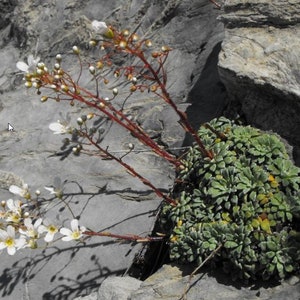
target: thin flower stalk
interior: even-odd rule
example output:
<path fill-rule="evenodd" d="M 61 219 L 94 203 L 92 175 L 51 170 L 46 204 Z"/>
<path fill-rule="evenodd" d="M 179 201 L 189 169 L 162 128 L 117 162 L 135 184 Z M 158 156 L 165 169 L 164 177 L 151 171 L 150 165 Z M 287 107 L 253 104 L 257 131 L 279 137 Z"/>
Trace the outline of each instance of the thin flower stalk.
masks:
<path fill-rule="evenodd" d="M 132 135 L 141 141 L 145 145 L 149 147 L 157 154 L 171 163 L 177 167 L 181 166 L 181 162 L 174 156 L 159 146 L 143 129 L 134 122 L 129 119 L 121 110 L 117 110 L 112 104 L 99 97 L 98 97 L 82 87 L 77 85 L 65 72 L 65 77 L 61 81 L 60 86 L 63 85 L 67 86 L 72 84 L 73 90 L 59 91 L 63 94 L 69 97 L 67 100 L 72 101 L 76 100 L 100 111 L 106 115 L 109 119 L 117 123 L 132 133 Z M 51 78 L 49 78 L 49 74 L 45 74 L 41 79 L 46 85 L 51 82 Z"/>
<path fill-rule="evenodd" d="M 163 67 L 169 52 L 171 49 L 165 47 L 163 51 L 157 54 L 158 59 L 157 61 L 159 66 L 157 70 L 155 70 L 151 63 L 147 59 L 144 54 L 144 51 L 140 48 L 145 41 L 138 43 L 132 42 L 132 34 L 126 41 L 121 34 L 114 30 L 114 39 L 113 43 L 109 44 L 112 47 L 117 47 L 114 45 L 123 43 L 125 46 L 118 50 L 122 52 L 128 53 L 133 56 L 138 58 L 144 65 L 144 68 L 150 71 L 150 76 L 146 74 L 145 78 L 153 81 L 160 87 L 161 93 L 155 92 L 154 93 L 165 101 L 168 105 L 172 107 L 180 119 L 180 124 L 186 132 L 190 133 L 199 147 L 200 151 L 204 157 L 213 158 L 213 154 L 210 150 L 206 149 L 203 143 L 197 133 L 193 128 L 187 118 L 187 115 L 179 109 L 175 103 L 171 98 L 166 88 L 166 82 L 167 80 L 165 71 Z M 165 60 L 161 60 L 161 56 L 165 56 Z M 163 73 L 161 77 L 159 73 Z"/>
<path fill-rule="evenodd" d="M 149 242 L 160 242 L 165 238 L 163 237 L 153 237 L 149 236 L 143 237 L 138 235 L 130 234 L 116 234 L 108 232 L 100 232 L 88 231 L 84 231 L 83 233 L 84 235 L 93 236 L 97 236 L 108 237 L 123 240 L 129 241 L 133 241 L 138 243 Z"/>
<path fill-rule="evenodd" d="M 108 151 L 108 149 L 104 149 L 87 134 L 83 133 L 84 137 L 94 146 L 101 152 L 105 154 L 106 157 L 113 160 L 117 162 L 125 168 L 133 177 L 137 177 L 142 183 L 149 187 L 155 192 L 157 196 L 163 199 L 170 204 L 174 206 L 177 204 L 175 200 L 166 195 L 157 188 L 147 179 L 137 172 L 134 168 L 127 164 L 121 159 L 117 157 Z"/>
<path fill-rule="evenodd" d="M 172 107 L 179 117 L 181 126 L 183 127 L 185 131 L 191 134 L 198 145 L 201 152 L 204 157 L 208 157 L 211 159 L 213 158 L 213 154 L 211 151 L 207 150 L 199 137 L 197 133 L 190 124 L 185 113 L 178 109 L 177 105 L 175 103 L 171 98 L 169 94 L 166 89 L 165 82 L 166 84 L 166 76 L 164 72 L 162 77 L 164 78 L 162 82 L 158 75 L 158 72 L 154 70 L 150 63 L 147 60 L 142 51 L 137 51 L 128 47 L 128 51 L 134 55 L 135 55 L 144 63 L 146 67 L 151 73 L 155 81 L 159 86 L 161 90 L 161 94 L 155 92 L 155 94 L 162 98 L 166 103 Z M 164 62 L 160 61 L 161 66 Z"/>

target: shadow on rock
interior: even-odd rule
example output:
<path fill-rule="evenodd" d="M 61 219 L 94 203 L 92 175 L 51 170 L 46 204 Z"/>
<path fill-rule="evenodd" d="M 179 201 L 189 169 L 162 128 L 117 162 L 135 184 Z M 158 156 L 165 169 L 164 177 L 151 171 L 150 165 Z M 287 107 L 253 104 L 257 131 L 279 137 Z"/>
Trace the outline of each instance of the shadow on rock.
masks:
<path fill-rule="evenodd" d="M 218 56 L 221 49 L 221 42 L 216 44 L 207 59 L 204 67 L 201 74 L 188 96 L 188 103 L 192 104 L 187 108 L 186 112 L 189 120 L 192 125 L 197 131 L 201 124 L 221 115 L 225 107 L 226 103 L 226 91 L 224 85 L 221 83 L 218 71 Z M 192 139 L 190 136 L 186 135 L 183 145 L 187 146 L 192 144 Z"/>

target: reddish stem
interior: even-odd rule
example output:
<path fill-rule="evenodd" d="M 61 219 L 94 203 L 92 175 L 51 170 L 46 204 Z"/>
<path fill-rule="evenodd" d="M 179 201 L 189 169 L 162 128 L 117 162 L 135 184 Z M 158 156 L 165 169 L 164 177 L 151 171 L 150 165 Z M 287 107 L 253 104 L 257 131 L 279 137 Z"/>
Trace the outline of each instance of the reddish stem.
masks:
<path fill-rule="evenodd" d="M 98 232 L 90 231 L 86 231 L 82 233 L 90 236 L 102 236 L 120 239 L 138 242 L 159 242 L 163 240 L 163 237 L 150 237 L 152 236 L 143 237 L 136 235 L 131 234 L 123 235 L 119 234 L 115 234 L 108 232 Z"/>
<path fill-rule="evenodd" d="M 177 106 L 170 97 L 169 94 L 166 89 L 165 84 L 162 83 L 157 73 L 148 62 L 144 55 L 142 51 L 135 51 L 128 47 L 128 49 L 132 54 L 137 56 L 145 65 L 149 70 L 153 76 L 155 80 L 161 89 L 162 95 L 156 94 L 160 96 L 161 96 L 162 99 L 173 108 L 180 118 L 180 123 L 183 128 L 192 135 L 194 139 L 198 145 L 200 149 L 200 151 L 204 157 L 208 157 L 211 159 L 213 158 L 213 154 L 211 151 L 207 150 L 199 137 L 197 133 L 190 124 L 187 118 L 185 113 L 179 110 Z"/>
<path fill-rule="evenodd" d="M 163 199 L 170 204 L 174 206 L 178 205 L 177 204 L 176 201 L 163 193 L 158 189 L 147 179 L 134 170 L 134 168 L 127 164 L 119 158 L 114 155 L 107 150 L 101 147 L 98 143 L 94 142 L 92 138 L 88 135 L 85 133 L 83 133 L 84 137 L 88 139 L 90 143 L 103 153 L 109 158 L 114 160 L 123 166 L 133 177 L 137 177 L 142 183 L 149 187 L 155 192 L 157 196 Z"/>

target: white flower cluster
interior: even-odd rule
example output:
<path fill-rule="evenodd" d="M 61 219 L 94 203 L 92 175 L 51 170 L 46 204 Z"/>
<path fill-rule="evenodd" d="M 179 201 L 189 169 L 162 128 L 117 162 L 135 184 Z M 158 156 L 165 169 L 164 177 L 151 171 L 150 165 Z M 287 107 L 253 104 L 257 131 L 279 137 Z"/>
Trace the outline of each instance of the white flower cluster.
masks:
<path fill-rule="evenodd" d="M 7 253 L 10 255 L 14 255 L 17 250 L 28 247 L 33 249 L 38 247 L 37 242 L 39 239 L 43 239 L 46 243 L 53 242 L 55 234 L 60 233 L 60 238 L 64 241 L 79 240 L 87 229 L 83 226 L 79 226 L 78 220 L 74 219 L 70 221 L 71 228 L 59 227 L 48 220 L 32 216 L 28 210 L 28 203 L 30 199 L 30 195 L 27 184 L 23 184 L 22 188 L 14 185 L 10 186 L 9 191 L 14 194 L 22 197 L 28 202 L 10 199 L 6 201 L 1 201 L 0 218 L 0 250 L 7 249 Z M 39 190 L 36 194 L 40 194 Z"/>

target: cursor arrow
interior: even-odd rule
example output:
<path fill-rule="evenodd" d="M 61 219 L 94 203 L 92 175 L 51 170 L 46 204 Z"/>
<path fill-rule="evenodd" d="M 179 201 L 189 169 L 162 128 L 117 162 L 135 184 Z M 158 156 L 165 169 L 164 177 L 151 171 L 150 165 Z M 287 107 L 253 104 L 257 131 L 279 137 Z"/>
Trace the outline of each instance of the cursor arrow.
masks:
<path fill-rule="evenodd" d="M 9 123 L 8 124 L 8 131 L 14 131 L 14 127 Z"/>

